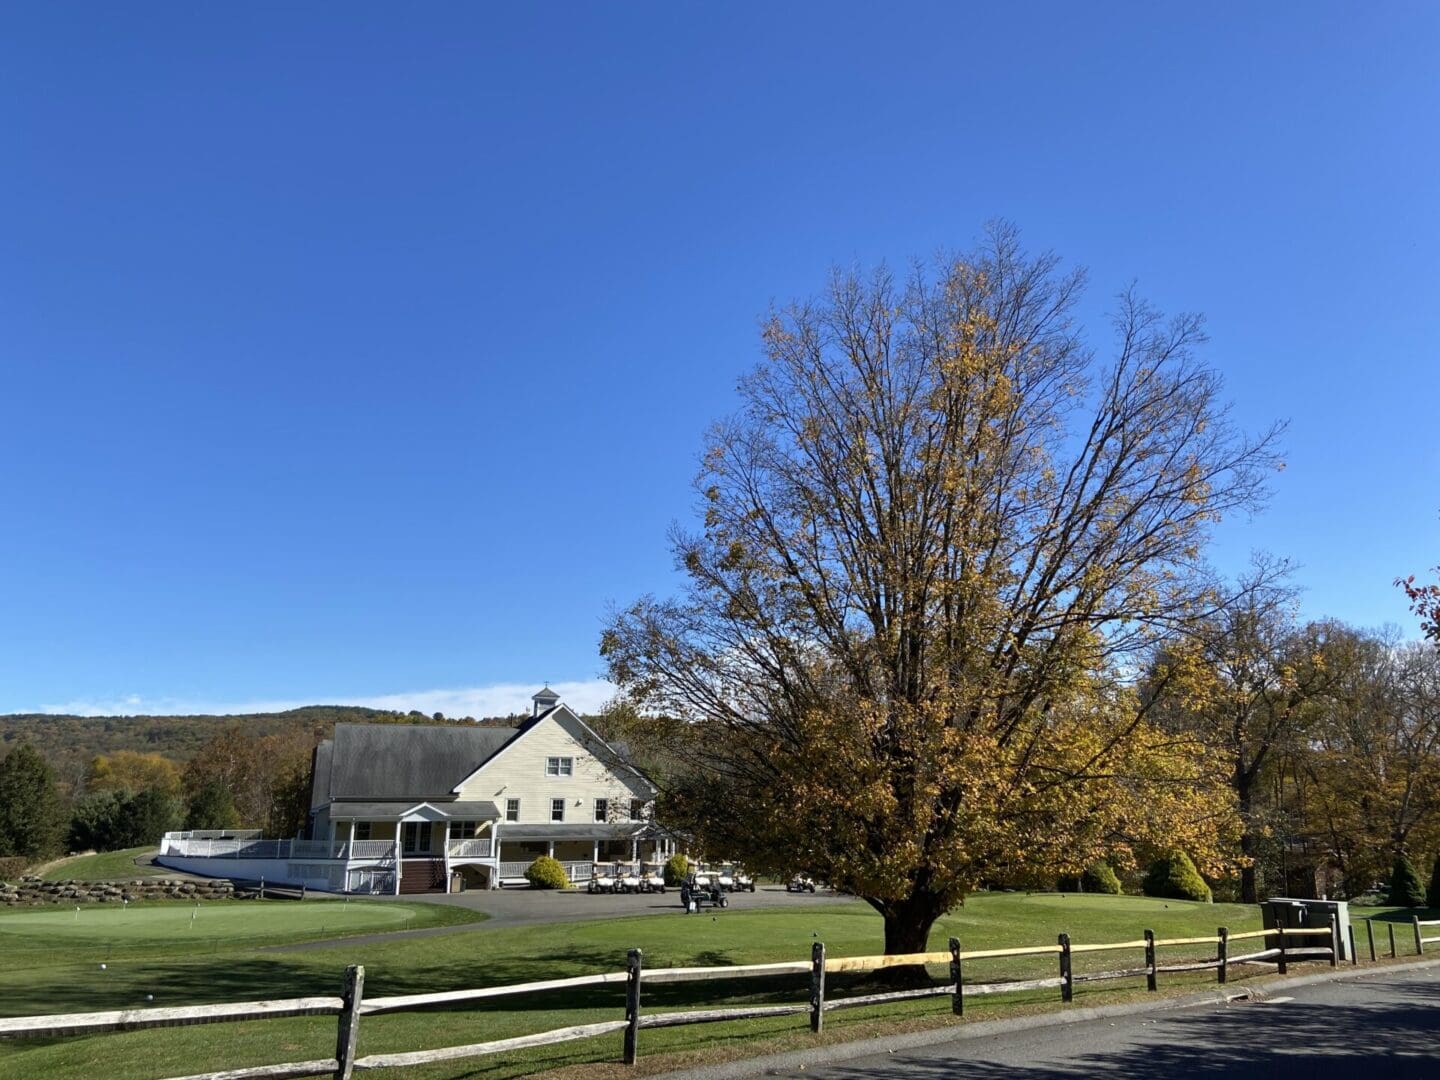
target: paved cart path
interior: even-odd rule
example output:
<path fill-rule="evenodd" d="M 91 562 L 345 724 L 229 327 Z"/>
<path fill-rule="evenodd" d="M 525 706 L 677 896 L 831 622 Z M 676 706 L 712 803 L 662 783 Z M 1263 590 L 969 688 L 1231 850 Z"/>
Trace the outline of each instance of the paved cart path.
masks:
<path fill-rule="evenodd" d="M 1061 1080 L 1101 1076 L 1118 1080 L 1384 1080 L 1432 1080 L 1440 1076 L 1440 968 L 1428 968 L 1375 973 L 1289 989 L 1277 988 L 1268 999 L 1149 1012 L 1017 1030 L 889 1052 L 878 1039 L 875 1053 L 826 1064 L 810 1062 L 802 1070 L 764 1061 L 689 1071 L 689 1080 L 718 1080 L 740 1076 L 793 1076 L 816 1080 Z"/>
<path fill-rule="evenodd" d="M 590 894 L 582 890 L 550 891 L 517 888 L 450 894 L 407 894 L 395 899 L 407 902 L 426 902 L 463 907 L 485 913 L 489 918 L 480 922 L 407 931 L 398 931 L 266 947 L 261 951 L 294 952 L 340 948 L 405 939 L 466 933 L 512 926 L 620 918 L 671 913 L 677 918 L 688 918 L 680 910 L 678 893 L 628 895 Z M 755 893 L 733 894 L 729 911 L 863 904 L 855 898 L 823 892 L 791 894 L 779 886 L 759 887 Z"/>

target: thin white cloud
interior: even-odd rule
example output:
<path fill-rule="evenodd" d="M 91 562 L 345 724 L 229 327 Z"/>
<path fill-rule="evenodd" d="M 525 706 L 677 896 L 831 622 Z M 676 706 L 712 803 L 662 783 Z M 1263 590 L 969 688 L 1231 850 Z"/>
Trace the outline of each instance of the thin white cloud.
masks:
<path fill-rule="evenodd" d="M 225 715 L 283 711 L 307 705 L 351 705 L 402 711 L 417 710 L 430 716 L 439 711 L 448 717 L 484 717 L 529 712 L 531 695 L 540 688 L 534 684 L 504 683 L 473 687 L 433 689 L 370 695 L 336 695 L 318 694 L 305 699 L 232 702 L 164 697 L 150 698 L 132 694 L 109 699 L 76 700 L 42 705 L 41 712 L 90 716 L 135 715 Z M 613 685 L 603 680 L 578 680 L 553 683 L 550 687 L 578 713 L 595 713 L 616 693 Z"/>

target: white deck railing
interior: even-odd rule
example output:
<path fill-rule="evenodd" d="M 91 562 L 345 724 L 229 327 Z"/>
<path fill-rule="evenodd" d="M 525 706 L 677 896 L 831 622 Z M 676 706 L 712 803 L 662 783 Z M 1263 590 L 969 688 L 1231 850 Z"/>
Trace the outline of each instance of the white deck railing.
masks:
<path fill-rule="evenodd" d="M 162 839 L 159 851 L 162 856 L 199 858 L 341 860 L 381 860 L 394 859 L 395 843 L 389 840 L 334 841 L 322 840 L 267 840 L 256 837 L 236 837 L 198 838 L 172 833 Z"/>
<path fill-rule="evenodd" d="M 593 863 L 587 862 L 561 862 L 571 883 L 588 882 L 592 874 Z M 523 861 L 508 861 L 499 863 L 499 878 L 504 879 L 522 879 L 534 859 Z"/>
<path fill-rule="evenodd" d="M 449 844 L 449 858 L 489 858 L 491 853 L 491 840 L 487 838 L 472 838 L 460 840 L 451 840 Z"/>

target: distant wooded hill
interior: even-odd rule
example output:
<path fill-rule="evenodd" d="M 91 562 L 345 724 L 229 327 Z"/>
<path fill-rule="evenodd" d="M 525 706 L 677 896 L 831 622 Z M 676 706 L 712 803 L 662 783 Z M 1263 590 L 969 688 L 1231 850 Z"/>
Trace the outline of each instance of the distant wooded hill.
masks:
<path fill-rule="evenodd" d="M 45 755 L 63 784 L 79 784 L 92 758 L 124 749 L 159 754 L 179 762 L 187 761 L 214 735 L 230 725 L 240 725 L 247 735 L 260 736 L 305 730 L 326 738 L 338 722 L 383 723 L 436 723 L 435 718 L 417 712 L 403 713 L 362 707 L 314 705 L 280 712 L 229 715 L 139 716 L 94 717 L 57 714 L 0 714 L 0 758 L 21 741 L 32 743 Z M 507 725 L 518 722 L 519 717 L 480 720 L 484 725 Z M 476 723 L 472 718 L 441 720 L 448 723 Z"/>

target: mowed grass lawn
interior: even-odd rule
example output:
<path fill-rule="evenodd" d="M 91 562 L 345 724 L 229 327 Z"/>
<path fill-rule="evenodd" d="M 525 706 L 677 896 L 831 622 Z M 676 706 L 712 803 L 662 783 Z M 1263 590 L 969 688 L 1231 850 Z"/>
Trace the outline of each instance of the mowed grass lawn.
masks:
<path fill-rule="evenodd" d="M 156 850 L 153 845 L 96 853 L 65 859 L 44 871 L 40 876 L 46 881 L 125 881 L 157 877 L 174 876 L 174 871 L 152 865 L 138 866 L 135 860 Z"/>
<path fill-rule="evenodd" d="M 647 967 L 736 964 L 808 959 L 812 942 L 823 939 L 831 957 L 879 953 L 882 922 L 864 904 L 816 907 L 797 897 L 795 907 L 747 911 L 740 896 L 729 910 L 690 917 L 679 913 L 534 926 L 493 927 L 374 943 L 343 943 L 313 950 L 265 948 L 310 937 L 366 932 L 469 914 L 437 905 L 364 902 L 232 902 L 203 905 L 190 929 L 191 904 L 160 904 L 104 909 L 16 911 L 0 915 L 1 1015 L 215 1002 L 338 993 L 345 964 L 364 964 L 367 996 L 449 990 L 621 969 L 627 948 L 641 947 Z M 133 1032 L 50 1041 L 0 1043 L 0 1077 L 157 1077 L 331 1056 L 334 1048 L 334 1017 L 313 1017 Z M 935 927 L 930 947 L 941 950 L 952 934 L 968 949 L 1048 944 L 1065 930 L 1076 944 L 1137 939 L 1147 927 L 1163 938 L 1260 928 L 1258 908 L 1121 897 L 1044 894 L 978 895 Z M 405 1051 L 509 1037 L 562 1026 L 620 1018 L 624 1009 L 622 988 L 604 986 L 363 1019 L 360 1052 Z M 803 1016 L 642 1031 L 642 1066 L 735 1054 L 762 1039 L 777 1047 L 807 1044 Z M 511 1077 L 576 1064 L 608 1072 L 620 1053 L 620 1035 L 404 1071 L 420 1078 Z M 743 1001 L 798 1003 L 808 997 L 808 978 L 801 975 L 755 980 L 646 987 L 646 1010 Z M 952 1022 L 944 998 L 835 1012 L 826 1018 L 827 1038 L 856 1037 L 882 1024 L 920 1026 Z M 1053 957 L 978 960 L 967 964 L 967 981 L 1054 975 Z M 1057 990 L 974 999 L 966 1017 L 1056 1004 Z M 1143 990 L 1143 980 L 1076 985 L 1076 999 L 1095 1005 Z M 1137 953 L 1076 954 L 1076 973 L 1141 964 Z M 1169 986 L 1210 985 L 1213 973 L 1161 976 Z M 1207 952 L 1202 946 L 1171 949 L 1161 963 L 1200 958 Z M 832 975 L 831 995 L 840 997 L 856 980 Z"/>

